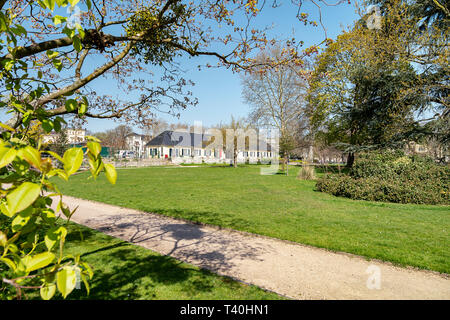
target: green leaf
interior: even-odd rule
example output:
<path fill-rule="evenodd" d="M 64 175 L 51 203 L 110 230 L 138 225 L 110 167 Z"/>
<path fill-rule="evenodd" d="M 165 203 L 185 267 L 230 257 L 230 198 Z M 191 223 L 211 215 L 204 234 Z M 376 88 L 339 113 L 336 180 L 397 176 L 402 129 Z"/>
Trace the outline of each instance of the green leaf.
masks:
<path fill-rule="evenodd" d="M 83 150 L 80 148 L 70 148 L 65 152 L 63 157 L 64 165 L 64 169 L 69 176 L 76 172 L 80 167 L 82 163 L 83 159 Z"/>
<path fill-rule="evenodd" d="M 55 118 L 53 122 L 54 122 L 54 128 L 56 132 L 59 132 L 61 129 L 62 128 L 61 123 L 66 123 L 66 121 L 62 118 L 58 116 L 58 117 Z"/>
<path fill-rule="evenodd" d="M 50 300 L 54 295 L 56 291 L 56 285 L 53 283 L 49 283 L 51 284 L 46 284 L 42 287 L 40 289 L 40 294 L 43 300 Z"/>
<path fill-rule="evenodd" d="M 102 170 L 103 168 L 103 163 L 100 158 L 96 160 L 92 159 L 92 154 L 88 161 L 91 168 L 90 171 L 94 178 L 96 178 Z"/>
<path fill-rule="evenodd" d="M 62 31 L 65 35 L 66 34 L 69 38 L 73 38 L 75 35 L 75 29 L 71 29 L 66 26 Z"/>
<path fill-rule="evenodd" d="M 89 277 L 89 279 L 92 279 L 93 278 L 93 274 L 94 274 L 92 270 L 92 269 L 89 264 L 85 262 L 81 262 L 80 265 L 84 268 L 83 273 L 87 274 Z"/>
<path fill-rule="evenodd" d="M 72 38 L 73 42 L 73 46 L 77 52 L 80 52 L 82 50 L 82 46 L 80 38 L 77 36 L 75 36 Z"/>
<path fill-rule="evenodd" d="M 54 126 L 52 121 L 47 119 L 43 119 L 42 122 L 42 126 L 46 133 L 48 133 L 52 131 Z"/>
<path fill-rule="evenodd" d="M 88 9 L 90 10 L 92 5 L 91 0 L 86 0 L 86 4 Z"/>
<path fill-rule="evenodd" d="M 86 289 L 88 296 L 90 293 L 90 287 L 87 279 L 85 275 L 83 274 L 81 274 L 81 277 Z"/>
<path fill-rule="evenodd" d="M 30 206 L 38 197 L 41 189 L 39 185 L 29 182 L 25 182 L 6 196 L 8 205 L 7 207 L 8 211 L 12 214 L 23 210 Z"/>
<path fill-rule="evenodd" d="M 17 150 L 16 150 L 12 148 L 4 147 L 0 147 L 0 168 L 1 168 L 9 164 L 13 161 L 17 154 Z"/>
<path fill-rule="evenodd" d="M 51 224 L 52 224 L 55 222 L 56 218 L 54 211 L 51 209 L 43 209 L 40 215 L 44 222 Z"/>
<path fill-rule="evenodd" d="M 64 160 L 56 153 L 52 151 L 51 151 L 47 150 L 49 151 L 43 151 L 49 154 L 54 157 L 54 158 L 58 160 L 62 163 L 64 163 Z"/>
<path fill-rule="evenodd" d="M 35 168 L 40 169 L 41 165 L 41 153 L 36 149 L 30 146 L 28 146 L 20 150 L 20 154 L 27 162 L 35 167 Z"/>
<path fill-rule="evenodd" d="M 79 106 L 78 113 L 81 117 L 82 116 L 87 112 L 87 105 L 84 103 L 80 103 Z"/>
<path fill-rule="evenodd" d="M 57 276 L 57 287 L 59 291 L 60 291 L 64 298 L 66 298 L 69 293 L 75 288 L 76 284 L 76 272 L 74 268 L 72 267 L 67 266 L 62 269 L 63 270 L 58 271 Z"/>
<path fill-rule="evenodd" d="M 15 23 L 15 27 L 11 27 L 10 29 L 18 36 L 22 35 L 22 34 L 26 36 L 27 35 L 27 31 L 26 30 L 23 26 L 16 24 Z"/>
<path fill-rule="evenodd" d="M 71 112 L 77 109 L 78 108 L 78 104 L 76 100 L 74 99 L 67 99 L 65 103 L 65 109 L 69 112 Z"/>
<path fill-rule="evenodd" d="M 61 240 L 62 238 L 64 241 L 67 234 L 67 229 L 63 227 L 55 227 L 50 229 L 49 229 L 44 237 L 44 241 L 47 248 L 50 251 L 56 243 L 56 242 Z"/>
<path fill-rule="evenodd" d="M 67 21 L 67 18 L 62 16 L 56 15 L 52 18 L 53 20 L 53 22 L 55 26 Z"/>
<path fill-rule="evenodd" d="M 2 202 L 0 205 L 0 211 L 5 215 L 11 218 L 14 214 L 15 213 L 10 213 L 5 202 Z"/>
<path fill-rule="evenodd" d="M 0 127 L 2 127 L 2 128 L 12 132 L 16 131 L 15 130 L 15 129 L 7 125 L 0 122 Z"/>
<path fill-rule="evenodd" d="M 93 136 L 86 135 L 85 138 L 86 140 L 91 141 L 97 142 L 101 142 L 101 140 Z"/>
<path fill-rule="evenodd" d="M 18 213 L 16 216 L 13 220 L 11 224 L 12 231 L 15 232 L 19 231 L 27 224 L 31 217 L 33 211 L 31 207 L 28 208 Z"/>
<path fill-rule="evenodd" d="M 52 11 L 54 10 L 55 4 L 55 0 L 42 0 L 43 4 Z"/>
<path fill-rule="evenodd" d="M 1 231 L 0 232 L 0 246 L 5 247 L 5 246 L 7 242 L 7 238 L 6 234 Z"/>
<path fill-rule="evenodd" d="M 69 2 L 73 8 L 80 0 L 69 0 Z"/>
<path fill-rule="evenodd" d="M 26 271 L 29 272 L 43 268 L 47 266 L 55 259 L 55 255 L 53 253 L 49 252 L 44 252 L 31 257 L 29 256 L 25 256 L 27 257 L 21 259 L 26 267 Z"/>
<path fill-rule="evenodd" d="M 109 164 L 105 163 L 104 165 L 105 173 L 106 177 L 111 184 L 115 184 L 117 179 L 117 173 L 115 167 L 111 164 Z"/>
<path fill-rule="evenodd" d="M 10 71 L 13 67 L 15 63 L 15 61 L 13 60 L 8 60 L 7 62 L 6 60 L 5 67 L 4 65 L 5 70 Z"/>
<path fill-rule="evenodd" d="M 96 157 L 98 156 L 101 151 L 101 146 L 98 142 L 90 141 L 87 144 L 87 146 L 90 152 Z"/>
<path fill-rule="evenodd" d="M 46 53 L 49 59 L 52 59 L 59 55 L 59 53 L 55 51 L 50 50 L 49 49 Z"/>
<path fill-rule="evenodd" d="M 8 265 L 8 267 L 14 271 L 15 271 L 17 267 L 15 263 L 11 260 L 7 258 L 0 258 L 0 261 L 6 263 L 4 264 Z"/>
<path fill-rule="evenodd" d="M 53 59 L 52 62 L 55 68 L 59 71 L 61 71 L 63 66 L 61 60 L 57 59 Z"/>
<path fill-rule="evenodd" d="M 69 180 L 69 177 L 67 173 L 63 170 L 58 169 L 56 172 L 56 173 L 58 176 L 59 177 L 64 180 L 67 181 Z"/>

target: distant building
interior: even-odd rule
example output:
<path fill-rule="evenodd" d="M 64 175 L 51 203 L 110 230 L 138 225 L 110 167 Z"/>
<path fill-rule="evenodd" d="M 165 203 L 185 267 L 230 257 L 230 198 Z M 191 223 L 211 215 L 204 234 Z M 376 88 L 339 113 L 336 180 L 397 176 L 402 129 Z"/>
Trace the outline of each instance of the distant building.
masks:
<path fill-rule="evenodd" d="M 150 158 L 183 158 L 187 157 L 198 158 L 215 158 L 220 159 L 224 158 L 224 153 L 222 149 L 207 149 L 206 144 L 209 140 L 209 136 L 202 134 L 186 132 L 169 131 L 165 131 L 152 139 L 146 144 L 147 156 Z"/>
<path fill-rule="evenodd" d="M 420 144 L 412 141 L 408 143 L 405 147 L 405 152 L 410 155 L 417 154 L 422 155 L 426 155 L 431 157 L 437 161 L 443 161 L 448 163 L 450 159 L 450 149 L 446 148 L 441 144 L 435 142 L 431 142 Z"/>
<path fill-rule="evenodd" d="M 224 148 L 220 147 L 208 146 L 211 139 L 211 135 L 197 133 L 170 131 L 164 131 L 146 144 L 146 155 L 150 158 L 169 158 L 173 161 L 177 162 L 185 158 L 190 158 L 197 162 L 204 160 L 218 160 L 222 161 L 228 159 L 233 159 L 233 152 L 224 152 Z M 238 151 L 238 162 L 246 162 L 244 161 L 254 162 L 265 159 L 272 158 L 271 145 L 258 141 L 257 145 L 253 148 Z"/>
<path fill-rule="evenodd" d="M 150 137 L 145 135 L 141 135 L 136 133 L 131 133 L 125 137 L 128 151 L 132 151 L 134 155 L 134 157 L 141 158 L 145 157 L 145 151 L 147 142 L 150 140 Z"/>
<path fill-rule="evenodd" d="M 66 132 L 68 140 L 69 143 L 72 144 L 81 143 L 86 141 L 86 130 L 82 129 L 67 129 Z"/>
<path fill-rule="evenodd" d="M 70 144 L 74 144 L 81 143 L 85 142 L 86 138 L 86 130 L 82 129 L 65 129 L 65 130 L 67 137 L 67 143 Z M 43 143 L 47 144 L 51 144 L 53 143 L 57 140 L 58 134 L 58 133 L 52 132 L 52 133 L 44 135 L 43 136 Z"/>

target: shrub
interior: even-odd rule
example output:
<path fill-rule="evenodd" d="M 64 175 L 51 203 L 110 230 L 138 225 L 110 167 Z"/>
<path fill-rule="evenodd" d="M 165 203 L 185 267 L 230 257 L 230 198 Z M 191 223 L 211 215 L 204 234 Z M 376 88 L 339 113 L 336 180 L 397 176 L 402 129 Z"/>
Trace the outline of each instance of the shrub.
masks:
<path fill-rule="evenodd" d="M 374 152 L 362 154 L 357 160 L 348 175 L 338 174 L 327 175 L 318 181 L 316 186 L 317 190 L 339 196 L 347 197 L 353 199 L 402 203 L 431 204 L 450 204 L 450 192 L 449 188 L 450 174 L 450 167 L 438 165 L 431 158 L 420 156 L 406 156 L 403 152 L 396 151 L 394 152 Z"/>
<path fill-rule="evenodd" d="M 315 170 L 314 166 L 306 165 L 302 165 L 297 177 L 300 180 L 313 180 L 316 178 L 315 175 Z"/>

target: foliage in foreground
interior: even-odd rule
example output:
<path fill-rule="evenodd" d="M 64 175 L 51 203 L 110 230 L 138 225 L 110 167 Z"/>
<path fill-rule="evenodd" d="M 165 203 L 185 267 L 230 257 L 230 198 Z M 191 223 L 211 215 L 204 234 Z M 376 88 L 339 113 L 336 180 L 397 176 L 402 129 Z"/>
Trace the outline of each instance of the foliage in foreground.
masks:
<path fill-rule="evenodd" d="M 449 186 L 450 176 L 450 167 L 436 164 L 432 159 L 422 156 L 407 156 L 400 150 L 395 152 L 373 152 L 362 154 L 348 174 L 337 174 L 327 175 L 318 181 L 316 186 L 319 191 L 326 192 L 338 196 L 362 200 L 402 203 L 429 204 L 450 204 L 450 190 Z"/>
<path fill-rule="evenodd" d="M 88 278 L 92 278 L 92 271 L 89 265 L 80 260 L 80 256 L 65 255 L 63 249 L 67 233 L 67 228 L 57 223 L 59 219 L 55 216 L 60 210 L 69 220 L 76 210 L 70 210 L 62 201 L 62 195 L 57 188 L 49 179 L 54 175 L 66 180 L 78 170 L 83 160 L 83 148 L 72 148 L 66 151 L 62 157 L 50 151 L 45 151 L 61 163 L 62 169 L 55 167 L 51 158 L 44 158 L 40 143 L 34 146 L 32 139 L 27 143 L 14 136 L 15 134 L 22 135 L 21 131 L 12 130 L 2 134 L 10 136 L 7 141 L 0 139 L 0 182 L 2 182 L 0 205 L 1 214 L 0 223 L 0 276 L 2 280 L 0 287 L 0 298 L 21 298 L 23 289 L 39 289 L 42 299 L 51 299 L 57 290 L 65 297 L 74 289 L 77 277 L 81 278 L 89 291 Z M 96 177 L 103 169 L 111 183 L 115 183 L 116 177 L 115 169 L 109 164 L 103 164 L 100 154 L 101 146 L 97 141 L 89 141 L 87 145 L 87 154 L 91 168 L 92 176 Z M 50 207 L 55 200 L 59 200 L 56 206 Z"/>
<path fill-rule="evenodd" d="M 76 210 L 70 210 L 62 201 L 62 195 L 54 184 L 49 179 L 55 175 L 67 181 L 80 167 L 85 154 L 88 158 L 91 173 L 94 178 L 104 171 L 109 181 L 115 184 L 116 172 L 112 165 L 104 164 L 100 155 L 101 147 L 98 140 L 89 136 L 85 153 L 82 148 L 72 148 L 58 154 L 51 151 L 44 151 L 40 131 L 48 133 L 61 131 L 64 119 L 45 110 L 38 102 L 47 97 L 45 93 L 50 91 L 50 86 L 43 78 L 41 69 L 43 65 L 33 61 L 32 65 L 22 58 L 33 51 L 20 45 L 19 39 L 29 33 L 23 26 L 11 22 L 18 15 L 9 10 L 0 10 L 0 85 L 7 90 L 0 92 L 0 108 L 14 115 L 8 124 L 0 123 L 0 299 L 22 298 L 24 290 L 29 289 L 39 290 L 41 298 L 49 300 L 59 291 L 65 299 L 75 287 L 77 278 L 82 280 L 89 292 L 88 280 L 94 276 L 89 265 L 80 259 L 79 255 L 66 255 L 63 251 L 68 229 L 59 223 L 56 215 L 60 212 L 69 220 Z M 87 98 L 80 95 L 77 99 L 65 99 L 75 93 L 71 91 L 58 101 L 64 110 L 82 115 L 86 113 L 88 106 Z M 66 27 L 67 41 L 73 43 L 74 50 L 80 51 L 80 38 L 84 34 L 80 25 L 73 28 Z M 53 11 L 56 3 L 61 7 L 75 5 L 78 1 L 52 1 L 38 2 L 43 10 Z M 60 71 L 61 62 L 56 58 L 59 53 L 49 50 L 45 53 L 51 61 L 55 70 Z M 28 94 L 21 93 L 20 88 L 28 88 Z M 0 1 L 0 9 L 5 5 L 6 1 Z M 52 203 L 57 201 L 57 205 L 52 207 Z M 27 52 L 21 54 L 21 49 Z"/>

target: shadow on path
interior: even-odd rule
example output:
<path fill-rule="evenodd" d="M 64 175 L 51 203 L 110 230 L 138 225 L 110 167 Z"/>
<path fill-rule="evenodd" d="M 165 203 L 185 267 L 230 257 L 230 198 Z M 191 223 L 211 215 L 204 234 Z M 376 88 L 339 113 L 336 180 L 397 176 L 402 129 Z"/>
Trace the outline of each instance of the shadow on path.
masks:
<path fill-rule="evenodd" d="M 235 240 L 235 236 L 222 231 L 204 231 L 201 226 L 185 223 L 176 223 L 172 220 L 166 218 L 143 214 L 112 215 L 100 216 L 86 220 L 84 224 L 105 233 L 165 254 L 197 265 L 215 271 L 226 270 L 236 265 L 233 261 L 249 259 L 258 261 L 260 254 L 269 250 L 257 245 L 251 247 Z"/>

